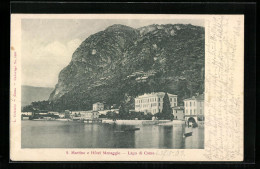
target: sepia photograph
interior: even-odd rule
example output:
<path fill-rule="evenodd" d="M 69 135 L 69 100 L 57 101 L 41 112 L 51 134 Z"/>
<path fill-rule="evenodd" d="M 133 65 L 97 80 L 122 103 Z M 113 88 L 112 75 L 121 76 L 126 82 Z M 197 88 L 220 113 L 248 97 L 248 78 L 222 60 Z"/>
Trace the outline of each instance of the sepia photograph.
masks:
<path fill-rule="evenodd" d="M 243 160 L 243 133 L 243 108 L 244 104 L 243 95 L 244 19 L 243 15 L 182 15 L 164 14 L 160 15 L 148 14 L 15 14 L 11 15 L 10 75 L 10 158 L 14 161 L 239 161 Z"/>
<path fill-rule="evenodd" d="M 22 47 L 21 64 L 22 69 L 21 92 L 21 124 L 22 128 L 21 143 L 22 148 L 143 148 L 186 149 L 204 149 L 204 100 L 205 54 L 205 37 L 204 20 L 188 19 L 157 20 L 127 19 L 123 20 L 81 19 L 22 19 L 21 24 L 22 38 L 21 43 Z"/>

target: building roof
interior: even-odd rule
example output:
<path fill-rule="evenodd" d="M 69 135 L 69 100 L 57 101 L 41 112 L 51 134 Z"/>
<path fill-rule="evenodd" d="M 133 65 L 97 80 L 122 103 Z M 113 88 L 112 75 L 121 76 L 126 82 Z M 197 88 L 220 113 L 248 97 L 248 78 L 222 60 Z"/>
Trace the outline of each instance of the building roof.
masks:
<path fill-rule="evenodd" d="M 157 97 L 162 97 L 166 94 L 163 92 L 154 92 L 152 93 L 146 93 L 143 95 L 136 97 L 136 98 L 140 99 L 141 98 L 154 97 L 159 96 Z M 173 94 L 168 93 L 167 92 L 168 96 L 178 96 Z"/>
<path fill-rule="evenodd" d="M 204 100 L 204 94 L 202 94 L 200 95 L 191 97 L 191 98 L 184 99 L 184 101 L 191 100 Z"/>
<path fill-rule="evenodd" d="M 185 108 L 182 106 L 174 106 L 176 107 L 172 107 L 172 109 L 177 110 L 183 110 Z"/>

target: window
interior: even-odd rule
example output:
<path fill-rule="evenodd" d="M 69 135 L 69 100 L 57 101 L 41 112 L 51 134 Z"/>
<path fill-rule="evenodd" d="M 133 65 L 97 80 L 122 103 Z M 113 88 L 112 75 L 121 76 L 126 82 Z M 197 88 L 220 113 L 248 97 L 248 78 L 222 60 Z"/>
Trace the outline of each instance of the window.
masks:
<path fill-rule="evenodd" d="M 175 102 L 174 105 L 175 106 L 177 106 Z"/>
<path fill-rule="evenodd" d="M 160 102 L 160 98 L 158 98 L 159 103 Z"/>
<path fill-rule="evenodd" d="M 172 102 L 172 98 L 170 98 L 170 102 Z"/>
<path fill-rule="evenodd" d="M 160 106 L 160 102 L 158 105 Z"/>
<path fill-rule="evenodd" d="M 156 102 L 156 97 L 155 100 Z"/>
<path fill-rule="evenodd" d="M 188 103 L 186 101 L 186 107 L 188 107 Z"/>
<path fill-rule="evenodd" d="M 196 110 L 194 110 L 194 114 L 196 114 Z"/>
<path fill-rule="evenodd" d="M 174 102 L 176 102 L 176 98 L 174 98 Z"/>
<path fill-rule="evenodd" d="M 190 110 L 190 115 L 192 115 L 192 110 Z"/>
<path fill-rule="evenodd" d="M 195 103 L 194 101 L 194 105 L 195 107 Z"/>
<path fill-rule="evenodd" d="M 190 108 L 192 106 L 192 102 L 190 102 Z"/>

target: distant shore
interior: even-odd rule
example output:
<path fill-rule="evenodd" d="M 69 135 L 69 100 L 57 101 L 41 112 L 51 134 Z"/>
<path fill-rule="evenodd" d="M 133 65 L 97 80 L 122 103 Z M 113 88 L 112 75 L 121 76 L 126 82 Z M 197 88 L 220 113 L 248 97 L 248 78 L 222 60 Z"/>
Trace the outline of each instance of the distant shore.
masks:
<path fill-rule="evenodd" d="M 172 120 L 174 121 L 168 120 L 117 120 L 113 121 L 112 119 L 102 119 L 102 123 L 105 124 L 109 124 L 126 125 L 155 125 L 166 126 L 181 125 L 185 124 L 185 121 L 183 120 Z M 50 120 L 38 119 L 33 119 L 36 121 L 58 121 L 69 122 L 74 120 L 68 119 L 54 119 Z M 204 127 L 204 122 L 198 122 L 199 127 Z"/>
<path fill-rule="evenodd" d="M 114 121 L 109 119 L 105 120 L 102 120 L 102 123 L 114 124 L 123 125 L 169 125 L 180 124 L 184 124 L 185 122 L 181 120 L 172 120 L 174 121 L 168 120 L 118 120 Z"/>

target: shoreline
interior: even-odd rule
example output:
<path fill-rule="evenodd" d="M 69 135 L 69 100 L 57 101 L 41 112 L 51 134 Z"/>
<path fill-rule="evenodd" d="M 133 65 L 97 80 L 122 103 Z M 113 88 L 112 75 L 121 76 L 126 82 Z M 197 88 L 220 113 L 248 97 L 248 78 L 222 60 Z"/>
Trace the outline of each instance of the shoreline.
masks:
<path fill-rule="evenodd" d="M 114 121 L 110 119 L 102 119 L 102 122 L 98 123 L 88 123 L 91 124 L 109 124 L 126 125 L 152 125 L 167 126 L 184 125 L 185 125 L 185 121 L 183 120 L 172 120 L 174 121 L 168 120 L 118 120 Z M 55 119 L 50 120 L 44 119 L 36 119 L 30 120 L 26 119 L 21 121 L 52 121 L 69 122 L 73 122 L 73 120 L 69 119 Z M 199 128 L 203 128 L 204 126 L 204 121 L 201 121 L 197 123 Z M 82 120 L 81 124 L 83 122 Z M 77 122 L 76 120 L 75 122 Z"/>
<path fill-rule="evenodd" d="M 102 123 L 109 124 L 127 125 L 170 125 L 181 124 L 185 124 L 185 121 L 179 120 L 172 120 L 174 121 L 168 120 L 115 120 L 117 121 L 109 120 L 102 120 Z"/>

